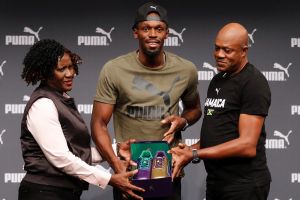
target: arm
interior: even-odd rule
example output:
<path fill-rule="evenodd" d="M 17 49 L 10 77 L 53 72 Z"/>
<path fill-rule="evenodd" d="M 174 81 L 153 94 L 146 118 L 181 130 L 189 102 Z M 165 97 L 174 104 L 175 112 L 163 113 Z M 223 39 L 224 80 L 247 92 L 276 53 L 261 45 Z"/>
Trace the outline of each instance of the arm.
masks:
<path fill-rule="evenodd" d="M 200 149 L 200 141 L 188 148 L 184 145 L 180 145 L 179 147 L 173 148 L 170 151 L 173 157 L 174 169 L 173 168 L 172 178 L 177 177 L 182 169 L 193 159 L 191 149 L 197 149 L 198 156 L 202 159 L 221 159 L 231 157 L 256 157 L 256 147 L 261 131 L 264 121 L 264 117 L 260 116 L 254 115 L 241 114 L 239 118 L 239 138 L 211 147 Z"/>
<path fill-rule="evenodd" d="M 256 157 L 256 148 L 261 131 L 264 121 L 264 117 L 256 115 L 240 114 L 239 121 L 239 137 L 236 139 L 215 146 L 202 149 L 198 150 L 198 154 L 200 158 L 221 159 L 231 157 Z"/>
<path fill-rule="evenodd" d="M 193 99 L 189 101 L 183 101 L 183 104 L 184 108 L 181 116 L 172 115 L 165 118 L 161 121 L 164 124 L 171 124 L 170 128 L 169 129 L 164 135 L 164 136 L 163 140 L 168 141 L 169 144 L 173 141 L 175 133 L 182 130 L 185 126 L 187 121 L 189 125 L 189 126 L 193 124 L 198 121 L 202 114 L 200 103 L 200 98 L 198 92 L 197 94 L 194 99 Z"/>
<path fill-rule="evenodd" d="M 137 191 L 144 192 L 144 189 L 137 187 L 133 185 L 129 182 L 129 177 L 131 177 L 138 172 L 137 170 L 128 172 L 125 171 L 130 161 L 126 161 L 125 166 L 116 155 L 112 147 L 111 143 L 112 143 L 108 130 L 107 125 L 109 122 L 113 112 L 114 106 L 113 104 L 107 104 L 96 101 L 94 101 L 93 108 L 91 123 L 92 137 L 94 142 L 101 154 L 104 160 L 106 160 L 114 170 L 117 174 L 112 175 L 109 184 L 115 187 L 117 187 L 125 193 L 136 199 L 143 199 L 143 198 L 135 194 L 133 190 Z M 127 143 L 120 144 L 119 149 L 120 147 L 120 152 L 124 153 L 125 156 L 128 156 L 128 152 L 130 141 L 127 141 Z"/>
<path fill-rule="evenodd" d="M 110 173 L 101 171 L 95 167 L 89 165 L 82 160 L 78 157 L 73 154 L 69 149 L 60 124 L 58 118 L 58 114 L 55 106 L 52 100 L 45 98 L 41 98 L 34 103 L 28 113 L 27 118 L 27 126 L 29 130 L 40 147 L 48 161 L 56 167 L 61 170 L 68 174 L 79 178 L 89 183 L 105 188 L 109 181 L 111 177 Z"/>
<path fill-rule="evenodd" d="M 186 119 L 189 125 L 191 125 L 198 121 L 200 118 L 202 114 L 200 103 L 200 98 L 198 92 L 196 96 L 193 100 L 189 101 L 183 101 L 184 108 L 182 113 L 181 117 Z"/>
<path fill-rule="evenodd" d="M 115 154 L 112 148 L 112 141 L 108 132 L 108 128 L 107 126 L 109 122 L 112 115 L 114 109 L 114 105 L 113 104 L 109 104 L 103 103 L 96 101 L 94 101 L 91 121 L 91 134 L 94 142 L 97 147 L 97 148 L 103 157 L 103 159 L 107 161 L 117 174 L 121 172 L 126 170 L 124 168 L 121 164 L 119 159 Z"/>

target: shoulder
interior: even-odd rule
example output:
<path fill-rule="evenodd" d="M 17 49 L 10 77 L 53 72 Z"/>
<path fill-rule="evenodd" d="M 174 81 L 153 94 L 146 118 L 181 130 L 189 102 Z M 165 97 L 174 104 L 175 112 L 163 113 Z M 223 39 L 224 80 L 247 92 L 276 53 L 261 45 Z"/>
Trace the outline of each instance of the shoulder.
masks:
<path fill-rule="evenodd" d="M 195 64 L 191 61 L 187 59 L 173 53 L 169 52 L 165 52 L 166 54 L 167 59 L 169 59 L 172 64 L 179 64 L 184 67 L 186 68 L 187 67 L 192 68 L 196 68 Z"/>
<path fill-rule="evenodd" d="M 168 69 L 172 69 L 178 72 L 188 76 L 192 79 L 198 79 L 198 73 L 197 68 L 193 62 L 189 60 L 170 52 L 165 52 L 166 54 L 167 63 Z"/>
<path fill-rule="evenodd" d="M 263 74 L 255 67 L 251 64 L 248 64 L 248 65 L 243 77 L 241 77 L 240 81 L 245 83 L 242 84 L 242 89 L 246 89 L 247 91 L 251 91 L 251 93 L 256 94 L 261 93 L 270 94 L 270 88 L 267 80 Z"/>
<path fill-rule="evenodd" d="M 136 55 L 134 51 L 117 57 L 107 61 L 102 68 L 102 70 L 100 71 L 106 72 L 110 72 L 114 73 L 122 68 L 128 68 L 128 66 L 131 66 L 134 61 L 135 63 L 135 55 Z"/>
<path fill-rule="evenodd" d="M 268 82 L 267 80 L 260 70 L 259 70 L 253 65 L 249 63 L 246 65 L 248 65 L 246 71 L 245 76 L 247 76 L 247 78 L 245 78 L 252 82 L 258 84 L 267 84 L 268 86 Z"/>
<path fill-rule="evenodd" d="M 106 62 L 105 65 L 105 66 L 108 65 L 113 65 L 123 63 L 127 61 L 130 61 L 135 59 L 135 52 L 133 51 L 134 52 L 130 52 L 126 54 L 122 55 L 119 56 Z"/>
<path fill-rule="evenodd" d="M 31 107 L 30 110 L 31 114 L 32 112 L 45 113 L 43 114 L 52 113 L 57 113 L 57 111 L 56 107 L 54 103 L 51 99 L 45 97 L 41 97 L 35 101 L 34 102 Z"/>

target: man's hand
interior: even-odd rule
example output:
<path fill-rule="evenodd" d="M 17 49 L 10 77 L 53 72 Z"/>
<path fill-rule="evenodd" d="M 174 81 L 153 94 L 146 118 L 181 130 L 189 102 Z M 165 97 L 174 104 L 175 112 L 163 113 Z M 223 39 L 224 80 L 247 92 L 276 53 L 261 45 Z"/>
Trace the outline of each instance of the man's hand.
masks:
<path fill-rule="evenodd" d="M 172 115 L 165 118 L 160 122 L 165 125 L 170 125 L 170 126 L 169 130 L 165 133 L 164 132 L 164 136 L 163 141 L 167 141 L 169 144 L 173 142 L 174 138 L 174 134 L 179 131 L 181 131 L 184 127 L 186 123 L 186 119 L 183 118 L 179 116 L 173 115 Z"/>
<path fill-rule="evenodd" d="M 133 191 L 143 192 L 146 191 L 142 188 L 138 187 L 134 185 L 129 182 L 129 177 L 131 177 L 139 171 L 137 170 L 133 170 L 135 171 L 125 172 L 121 173 L 112 175 L 110 181 L 109 180 L 109 185 L 116 187 L 122 191 L 127 196 L 131 197 L 135 199 L 143 200 L 144 199 L 140 196 L 134 193 Z"/>
<path fill-rule="evenodd" d="M 193 159 L 192 151 L 191 148 L 184 144 L 180 143 L 179 144 L 179 145 L 169 150 L 169 153 L 172 153 L 172 165 L 173 169 L 172 174 L 172 180 L 174 180 L 174 178 L 179 177 L 180 173 L 185 166 Z"/>
<path fill-rule="evenodd" d="M 136 163 L 133 161 L 131 159 L 130 144 L 136 142 L 136 140 L 134 139 L 129 139 L 124 142 L 118 143 L 117 144 L 118 156 L 119 156 L 126 161 L 131 162 L 128 164 L 136 166 Z"/>
<path fill-rule="evenodd" d="M 123 142 L 117 143 L 117 152 L 118 156 L 122 159 L 119 162 L 118 166 L 119 166 L 118 168 L 122 170 L 118 170 L 117 173 L 121 173 L 126 171 L 123 170 L 130 170 L 131 165 L 132 166 L 136 166 L 137 164 L 133 161 L 131 159 L 130 144 L 136 142 L 136 140 L 134 139 L 129 139 Z M 132 194 L 119 188 L 122 191 L 120 191 L 122 194 L 122 199 L 127 200 L 127 199 L 131 199 Z M 138 196 L 134 197 L 136 198 L 140 197 Z M 132 193 L 135 195 L 133 192 Z"/>

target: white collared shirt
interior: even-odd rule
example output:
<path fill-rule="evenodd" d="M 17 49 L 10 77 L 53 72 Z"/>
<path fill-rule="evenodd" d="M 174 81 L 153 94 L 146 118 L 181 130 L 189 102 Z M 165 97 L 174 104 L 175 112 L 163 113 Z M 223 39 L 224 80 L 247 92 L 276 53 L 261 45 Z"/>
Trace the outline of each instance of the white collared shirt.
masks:
<path fill-rule="evenodd" d="M 30 131 L 40 147 L 48 161 L 56 167 L 68 174 L 79 178 L 91 184 L 96 185 L 104 189 L 107 185 L 112 175 L 107 171 L 102 170 L 94 166 L 89 165 L 78 157 L 73 154 L 68 148 L 67 143 L 62 130 L 61 125 L 58 118 L 58 113 L 56 108 L 52 100 L 47 98 L 40 98 L 32 104 L 27 116 L 27 126 L 29 131 Z M 92 147 L 91 148 L 92 163 L 95 164 L 101 162 L 102 158 L 96 148 Z"/>

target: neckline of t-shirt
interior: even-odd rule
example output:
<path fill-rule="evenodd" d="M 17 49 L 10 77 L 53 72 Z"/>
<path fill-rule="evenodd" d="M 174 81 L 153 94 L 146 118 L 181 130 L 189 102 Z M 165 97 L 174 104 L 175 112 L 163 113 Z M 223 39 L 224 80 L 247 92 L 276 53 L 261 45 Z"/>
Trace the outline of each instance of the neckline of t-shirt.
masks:
<path fill-rule="evenodd" d="M 229 73 L 224 73 L 221 75 L 223 79 L 230 79 L 234 78 L 242 73 L 246 70 L 246 67 L 247 69 L 250 63 L 248 61 L 243 68 L 237 73 L 232 75 Z"/>
<path fill-rule="evenodd" d="M 134 54 L 135 59 L 140 66 L 147 69 L 154 71 L 158 71 L 164 69 L 166 66 L 168 60 L 167 58 L 167 54 L 168 53 L 164 52 L 165 58 L 164 64 L 160 66 L 154 68 L 150 67 L 148 67 L 142 64 L 136 55 L 137 55 L 137 51 L 135 51 Z"/>

